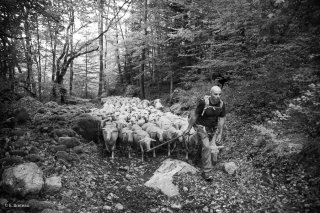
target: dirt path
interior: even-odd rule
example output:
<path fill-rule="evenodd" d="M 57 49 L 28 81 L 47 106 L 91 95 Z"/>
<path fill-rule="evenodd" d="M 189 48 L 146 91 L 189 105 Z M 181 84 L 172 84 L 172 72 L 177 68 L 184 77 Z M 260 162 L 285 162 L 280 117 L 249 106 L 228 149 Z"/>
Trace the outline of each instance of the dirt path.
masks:
<path fill-rule="evenodd" d="M 46 177 L 53 175 L 58 175 L 62 177 L 62 189 L 60 193 L 53 195 L 43 195 L 38 199 L 49 201 L 67 212 L 202 212 L 312 212 L 318 207 L 320 203 L 310 192 L 308 178 L 301 166 L 288 164 L 289 161 L 277 159 L 267 155 L 260 159 L 251 158 L 253 138 L 256 134 L 255 130 L 249 126 L 240 125 L 237 121 L 229 117 L 226 130 L 224 144 L 228 148 L 220 155 L 220 162 L 234 161 L 239 168 L 235 175 L 230 176 L 217 167 L 213 171 L 214 180 L 210 183 L 203 180 L 199 174 L 179 176 L 174 176 L 174 183 L 179 186 L 180 196 L 173 198 L 169 198 L 158 192 L 143 185 L 151 177 L 153 173 L 160 165 L 162 161 L 166 159 L 165 152 L 161 153 L 155 158 L 151 158 L 151 153 L 146 162 L 141 162 L 140 155 L 129 159 L 117 150 L 116 157 L 113 161 L 108 157 L 101 155 L 101 147 L 93 143 L 85 144 L 84 153 L 79 155 L 80 163 L 66 163 L 58 160 L 47 149 L 52 140 L 49 136 L 39 133 L 36 129 L 32 129 L 32 136 L 30 140 L 40 151 L 39 155 L 43 156 L 45 161 L 40 163 Z M 172 158 L 183 160 L 185 154 L 175 152 Z M 14 198 L 6 197 L 10 200 Z"/>

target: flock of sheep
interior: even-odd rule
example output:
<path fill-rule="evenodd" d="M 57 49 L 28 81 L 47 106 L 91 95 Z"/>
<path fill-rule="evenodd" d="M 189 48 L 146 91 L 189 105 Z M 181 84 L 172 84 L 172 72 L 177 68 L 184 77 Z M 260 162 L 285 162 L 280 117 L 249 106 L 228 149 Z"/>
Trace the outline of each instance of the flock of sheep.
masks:
<path fill-rule="evenodd" d="M 191 149 L 199 144 L 199 139 L 193 127 L 188 134 L 184 134 L 184 133 L 188 126 L 188 119 L 174 114 L 170 112 L 162 112 L 163 107 L 159 98 L 151 102 L 147 100 L 142 100 L 136 97 L 129 97 L 114 96 L 102 99 L 103 105 L 101 109 L 93 108 L 90 114 L 101 119 L 101 128 L 105 146 L 107 151 L 111 153 L 111 157 L 113 160 L 117 141 L 121 143 L 128 151 L 128 157 L 131 158 L 131 153 L 134 146 L 140 148 L 142 155 L 142 162 L 144 159 L 144 153 L 166 141 L 172 140 L 173 141 L 167 144 L 167 151 L 169 157 L 171 152 L 176 148 L 177 144 L 184 148 L 186 156 L 185 157 L 188 161 L 188 154 Z M 213 158 L 216 161 L 218 153 L 218 148 L 214 142 L 211 147 Z M 154 158 L 156 155 L 156 149 L 152 149 Z"/>
<path fill-rule="evenodd" d="M 114 159 L 114 152 L 116 148 L 116 142 L 119 141 L 128 151 L 128 157 L 131 158 L 131 154 L 133 147 L 140 147 L 143 162 L 145 152 L 162 143 L 173 139 L 172 144 L 168 143 L 168 157 L 171 153 L 171 148 L 174 149 L 179 142 L 185 149 L 186 153 L 186 159 L 188 159 L 189 147 L 198 144 L 198 140 L 194 129 L 191 130 L 189 134 L 182 135 L 188 126 L 188 121 L 187 119 L 169 112 L 162 112 L 163 107 L 159 98 L 151 102 L 147 100 L 142 100 L 136 97 L 129 97 L 113 96 L 102 99 L 103 105 L 101 109 L 93 108 L 90 114 L 101 119 L 101 128 L 105 146 L 108 152 L 111 152 L 111 158 Z M 156 157 L 156 151 L 154 148 L 153 152 L 153 156 Z"/>

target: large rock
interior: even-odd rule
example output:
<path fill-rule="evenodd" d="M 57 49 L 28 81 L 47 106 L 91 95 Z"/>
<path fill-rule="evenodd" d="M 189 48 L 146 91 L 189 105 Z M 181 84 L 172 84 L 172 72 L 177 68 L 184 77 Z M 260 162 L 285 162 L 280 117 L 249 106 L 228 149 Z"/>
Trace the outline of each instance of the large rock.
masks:
<path fill-rule="evenodd" d="M 61 177 L 57 176 L 53 176 L 53 177 L 46 178 L 44 187 L 44 191 L 49 194 L 52 194 L 58 192 L 62 187 Z"/>
<path fill-rule="evenodd" d="M 70 163 L 74 163 L 75 161 L 75 163 L 80 162 L 80 160 L 79 156 L 75 153 L 70 153 L 70 154 L 64 151 L 58 151 L 55 155 L 57 159 L 61 159 L 62 160 Z"/>
<path fill-rule="evenodd" d="M 229 175 L 233 175 L 236 171 L 238 168 L 234 162 L 226 162 L 228 163 L 224 163 L 223 167 L 224 171 L 228 173 Z"/>
<path fill-rule="evenodd" d="M 18 165 L 14 167 L 9 168 L 4 171 L 2 177 L 4 190 L 11 194 L 14 194 L 24 196 L 28 194 L 38 194 L 42 188 L 44 183 L 43 177 L 43 173 L 39 167 L 34 163 L 30 162 L 32 163 L 26 163 Z"/>
<path fill-rule="evenodd" d="M 42 103 L 34 98 L 28 96 L 20 99 L 10 107 L 14 110 L 15 117 L 19 117 L 19 120 L 22 121 L 29 118 L 30 115 L 31 119 L 36 113 L 39 109 L 43 107 L 43 103 Z M 19 116 L 19 113 L 23 113 L 21 114 Z"/>
<path fill-rule="evenodd" d="M 50 134 L 50 136 L 56 139 L 58 139 L 60 137 L 75 137 L 77 134 L 74 130 L 70 129 L 54 129 Z"/>
<path fill-rule="evenodd" d="M 58 142 L 59 140 L 60 145 L 64 145 L 68 148 L 73 148 L 79 145 L 80 145 L 80 140 L 78 138 L 74 137 L 59 137 Z"/>
<path fill-rule="evenodd" d="M 27 202 L 30 208 L 31 212 L 41 212 L 46 209 L 50 209 L 53 210 L 58 208 L 56 204 L 53 203 L 48 201 L 42 201 L 34 199 L 32 199 Z"/>
<path fill-rule="evenodd" d="M 165 159 L 167 160 L 163 161 L 161 166 L 156 170 L 154 174 L 150 179 L 150 180 L 145 183 L 145 186 L 153 188 L 160 191 L 165 194 L 169 197 L 171 197 L 179 195 L 179 191 L 177 186 L 172 183 L 173 179 L 173 176 L 176 174 L 181 175 L 179 174 L 184 174 L 189 172 L 193 174 L 194 174 L 199 171 L 196 168 L 189 164 L 183 161 L 171 159 Z"/>
<path fill-rule="evenodd" d="M 22 108 L 16 109 L 14 112 L 14 116 L 17 120 L 18 125 L 19 124 L 23 124 L 30 120 L 31 120 L 30 117 L 29 113 L 27 111 L 23 106 Z"/>
<path fill-rule="evenodd" d="M 88 114 L 84 114 L 78 117 L 73 121 L 73 125 L 72 129 L 78 134 L 88 141 L 93 141 L 97 143 L 101 138 L 101 131 L 99 130 L 100 124 L 101 121 L 98 119 Z M 100 139 L 99 137 L 100 135 Z"/>

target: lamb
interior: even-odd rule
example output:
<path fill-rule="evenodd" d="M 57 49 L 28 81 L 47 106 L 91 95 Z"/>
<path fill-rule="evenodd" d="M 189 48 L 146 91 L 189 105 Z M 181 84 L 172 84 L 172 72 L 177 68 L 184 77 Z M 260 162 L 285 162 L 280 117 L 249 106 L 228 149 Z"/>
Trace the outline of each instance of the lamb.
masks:
<path fill-rule="evenodd" d="M 172 125 L 166 124 L 167 125 L 162 125 L 163 128 L 161 128 L 163 131 L 163 136 L 164 140 L 169 141 L 167 140 L 172 140 L 174 138 L 178 137 L 178 140 L 181 142 L 183 142 L 183 136 L 182 138 L 183 132 L 183 131 L 175 129 Z M 170 152 L 171 146 L 170 142 L 169 144 L 168 142 L 168 156 L 172 155 L 171 154 L 171 150 Z M 176 144 L 174 140 L 173 150 L 176 146 Z"/>
<path fill-rule="evenodd" d="M 217 146 L 216 143 L 216 136 L 215 134 L 211 142 L 211 153 L 213 162 L 217 162 L 217 159 L 219 152 L 220 149 L 224 148 L 224 146 Z"/>
<path fill-rule="evenodd" d="M 180 118 L 173 120 L 173 124 L 175 128 L 179 129 L 183 129 L 183 130 L 187 129 L 188 123 L 188 122 L 187 118 L 178 117 Z"/>
<path fill-rule="evenodd" d="M 132 127 L 130 128 L 134 131 L 141 130 L 143 129 L 137 124 L 134 124 L 130 126 Z"/>
<path fill-rule="evenodd" d="M 129 129 L 129 127 L 124 127 L 122 130 L 121 134 L 119 134 L 119 136 L 123 144 L 127 147 L 128 151 L 128 157 L 131 158 L 131 154 L 133 142 L 133 132 L 134 134 L 133 130 Z"/>
<path fill-rule="evenodd" d="M 137 122 L 138 125 L 141 126 L 147 122 L 147 119 L 145 117 L 141 117 Z"/>
<path fill-rule="evenodd" d="M 121 119 L 117 119 L 119 120 L 115 121 L 117 127 L 119 131 L 119 133 L 121 133 L 123 128 L 128 126 L 128 124 L 125 120 Z"/>
<path fill-rule="evenodd" d="M 171 127 L 172 125 L 171 121 L 167 118 L 163 117 L 160 117 L 158 121 L 157 120 L 157 125 L 162 129 L 167 129 Z"/>
<path fill-rule="evenodd" d="M 142 156 L 142 161 L 144 161 L 144 149 L 145 147 L 147 151 L 150 150 L 151 144 L 152 141 L 156 141 L 154 139 L 150 138 L 149 134 L 145 131 L 141 129 L 142 130 L 138 130 L 134 131 L 133 136 L 134 142 L 139 145 L 141 150 Z"/>
<path fill-rule="evenodd" d="M 142 130 L 146 131 L 147 128 L 151 126 L 157 126 L 155 123 L 149 122 L 147 123 L 146 123 L 141 126 Z"/>
<path fill-rule="evenodd" d="M 189 159 L 188 154 L 189 156 L 189 151 L 193 148 L 197 146 L 199 144 L 199 140 L 195 130 L 192 128 L 189 132 L 189 134 L 184 135 L 183 140 L 184 140 L 184 144 L 186 153 L 186 155 L 185 159 L 187 160 Z"/>
<path fill-rule="evenodd" d="M 158 109 L 163 109 L 163 105 L 161 104 L 161 100 L 159 99 L 155 99 L 154 102 L 155 108 Z"/>
<path fill-rule="evenodd" d="M 118 129 L 116 123 L 112 122 L 107 122 L 102 129 L 103 136 L 105 145 L 107 151 L 110 152 L 110 147 L 111 149 L 111 158 L 114 159 L 114 153 L 116 146 L 116 142 L 118 138 L 119 134 Z"/>
<path fill-rule="evenodd" d="M 170 139 L 174 138 L 179 137 L 177 138 L 178 140 L 178 141 L 182 143 L 183 141 L 183 132 L 184 131 L 180 130 L 177 129 L 172 126 L 171 126 L 166 130 L 170 132 L 172 138 Z M 169 157 L 171 153 L 170 148 L 170 142 L 168 145 L 168 155 Z M 176 145 L 177 147 L 176 141 L 177 140 L 173 141 L 173 149 L 175 149 Z"/>
<path fill-rule="evenodd" d="M 146 128 L 146 132 L 150 135 L 150 137 L 156 141 L 153 142 L 159 141 L 160 143 L 163 142 L 163 137 L 164 131 L 158 127 L 154 125 L 150 125 Z M 155 150 L 154 148 L 153 152 L 153 157 L 156 157 Z M 155 143 L 153 143 L 152 146 L 154 147 L 155 145 Z"/>

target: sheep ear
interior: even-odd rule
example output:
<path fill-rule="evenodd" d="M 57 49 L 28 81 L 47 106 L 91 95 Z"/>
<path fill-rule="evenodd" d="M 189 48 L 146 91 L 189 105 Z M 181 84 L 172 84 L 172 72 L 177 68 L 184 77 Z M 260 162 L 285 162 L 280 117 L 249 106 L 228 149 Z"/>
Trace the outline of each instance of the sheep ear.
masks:
<path fill-rule="evenodd" d="M 156 140 L 151 138 L 151 141 L 156 141 Z"/>
<path fill-rule="evenodd" d="M 217 149 L 221 149 L 225 147 L 226 146 L 216 146 L 219 148 Z"/>

